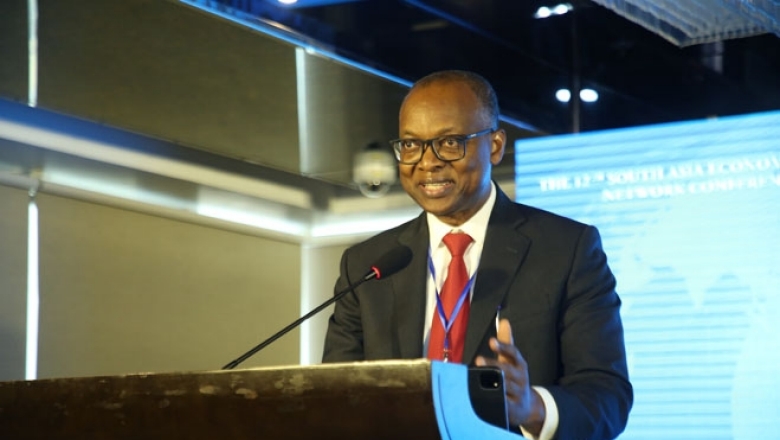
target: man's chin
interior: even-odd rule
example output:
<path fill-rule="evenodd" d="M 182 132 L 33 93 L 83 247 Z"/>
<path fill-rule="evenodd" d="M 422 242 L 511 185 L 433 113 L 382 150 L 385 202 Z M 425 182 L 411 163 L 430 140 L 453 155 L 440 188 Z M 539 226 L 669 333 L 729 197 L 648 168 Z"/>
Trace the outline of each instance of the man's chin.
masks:
<path fill-rule="evenodd" d="M 447 216 L 451 212 L 452 208 L 452 203 L 448 200 L 444 198 L 440 198 L 436 199 L 427 198 L 423 200 L 417 200 L 418 205 L 426 212 L 438 217 Z"/>

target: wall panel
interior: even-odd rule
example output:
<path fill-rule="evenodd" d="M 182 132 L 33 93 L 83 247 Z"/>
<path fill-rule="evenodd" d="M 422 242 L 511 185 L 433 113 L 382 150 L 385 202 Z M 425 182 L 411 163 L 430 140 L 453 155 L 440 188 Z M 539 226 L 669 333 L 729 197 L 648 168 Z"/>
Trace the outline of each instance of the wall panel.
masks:
<path fill-rule="evenodd" d="M 41 230 L 41 305 L 39 377 L 85 376 L 125 373 L 217 369 L 297 317 L 300 309 L 300 248 L 295 245 L 55 196 L 43 195 L 39 198 Z M 295 331 L 246 362 L 243 366 L 298 364 L 298 335 Z"/>
<path fill-rule="evenodd" d="M 332 297 L 334 293 L 334 286 L 339 275 L 341 255 L 352 243 L 314 247 L 304 246 L 302 250 L 302 268 L 301 272 L 302 286 L 302 316 Z M 301 352 L 301 359 L 303 364 L 317 364 L 321 362 L 325 336 L 329 318 L 333 311 L 334 306 L 332 305 L 302 325 L 302 335 L 304 339 Z"/>
<path fill-rule="evenodd" d="M 27 1 L 23 0 L 3 0 L 0 5 L 0 96 L 23 102 L 27 102 L 28 49 Z"/>
<path fill-rule="evenodd" d="M 175 1 L 143 0 L 39 0 L 40 15 L 39 32 L 40 83 L 39 103 L 41 107 L 145 134 L 230 157 L 244 159 L 292 172 L 298 172 L 298 131 L 294 50 L 293 46 L 193 9 Z"/>
<path fill-rule="evenodd" d="M 27 191 L 0 185 L 0 381 L 24 379 L 26 330 L 27 224 L 28 196 Z"/>

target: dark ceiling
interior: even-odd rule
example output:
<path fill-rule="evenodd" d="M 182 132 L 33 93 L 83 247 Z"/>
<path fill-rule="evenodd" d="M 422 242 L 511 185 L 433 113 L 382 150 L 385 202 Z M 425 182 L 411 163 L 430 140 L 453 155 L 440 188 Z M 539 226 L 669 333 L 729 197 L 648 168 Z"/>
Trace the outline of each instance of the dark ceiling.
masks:
<path fill-rule="evenodd" d="M 552 6 L 557 2 L 540 0 L 436 0 L 414 1 L 371 0 L 357 1 L 323 0 L 300 0 L 297 6 L 282 6 L 275 0 L 220 0 L 216 2 L 241 10 L 261 19 L 281 24 L 333 50 L 340 55 L 410 81 L 436 70 L 451 68 L 474 70 L 488 78 L 497 90 L 503 114 L 548 133 L 564 133 L 756 112 L 780 108 L 780 37 L 770 34 L 713 44 L 680 48 L 648 30 L 590 1 L 570 1 L 575 12 L 544 19 L 533 18 L 539 6 Z M 600 94 L 599 102 L 568 105 L 554 99 L 555 90 L 569 87 L 574 79 Z"/>

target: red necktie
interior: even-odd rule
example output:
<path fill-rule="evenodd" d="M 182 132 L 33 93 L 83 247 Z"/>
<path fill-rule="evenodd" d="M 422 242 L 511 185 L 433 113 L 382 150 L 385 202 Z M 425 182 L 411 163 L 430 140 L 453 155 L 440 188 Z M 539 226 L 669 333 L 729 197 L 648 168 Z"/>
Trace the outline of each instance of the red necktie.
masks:
<path fill-rule="evenodd" d="M 428 358 L 432 360 L 442 360 L 458 363 L 462 362 L 470 304 L 469 294 L 467 291 L 466 296 L 448 333 L 446 335 L 438 307 L 434 311 L 428 349 Z M 442 239 L 452 256 L 448 269 L 448 274 L 441 291 L 439 297 L 448 321 L 450 320 L 454 309 L 468 281 L 468 274 L 463 257 L 466 249 L 473 240 L 467 233 L 449 233 Z M 448 338 L 449 349 L 445 356 L 445 338 Z"/>

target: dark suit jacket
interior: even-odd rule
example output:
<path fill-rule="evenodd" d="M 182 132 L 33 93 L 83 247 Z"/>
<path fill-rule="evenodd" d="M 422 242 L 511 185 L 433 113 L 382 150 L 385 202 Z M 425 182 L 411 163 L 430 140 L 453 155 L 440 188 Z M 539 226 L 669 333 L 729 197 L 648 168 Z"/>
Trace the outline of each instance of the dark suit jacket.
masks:
<path fill-rule="evenodd" d="M 488 346 L 489 337 L 495 336 L 494 318 L 500 305 L 502 318 L 510 319 L 515 343 L 527 362 L 531 384 L 547 388 L 555 399 L 560 414 L 556 437 L 562 439 L 596 439 L 615 438 L 625 427 L 633 396 L 628 377 L 621 319 L 619 315 L 620 301 L 615 291 L 615 280 L 610 270 L 596 229 L 542 210 L 514 203 L 500 189 L 490 218 L 471 303 L 463 362 L 471 364 L 477 355 L 494 357 Z M 412 249 L 413 258 L 408 266 L 393 276 L 364 284 L 338 302 L 330 319 L 322 361 L 332 362 L 423 357 L 423 332 L 425 320 L 426 284 L 429 237 L 425 213 L 416 219 L 371 238 L 346 250 L 341 260 L 341 273 L 335 289 L 340 291 L 364 276 L 370 265 L 388 250 L 401 244 Z"/>

